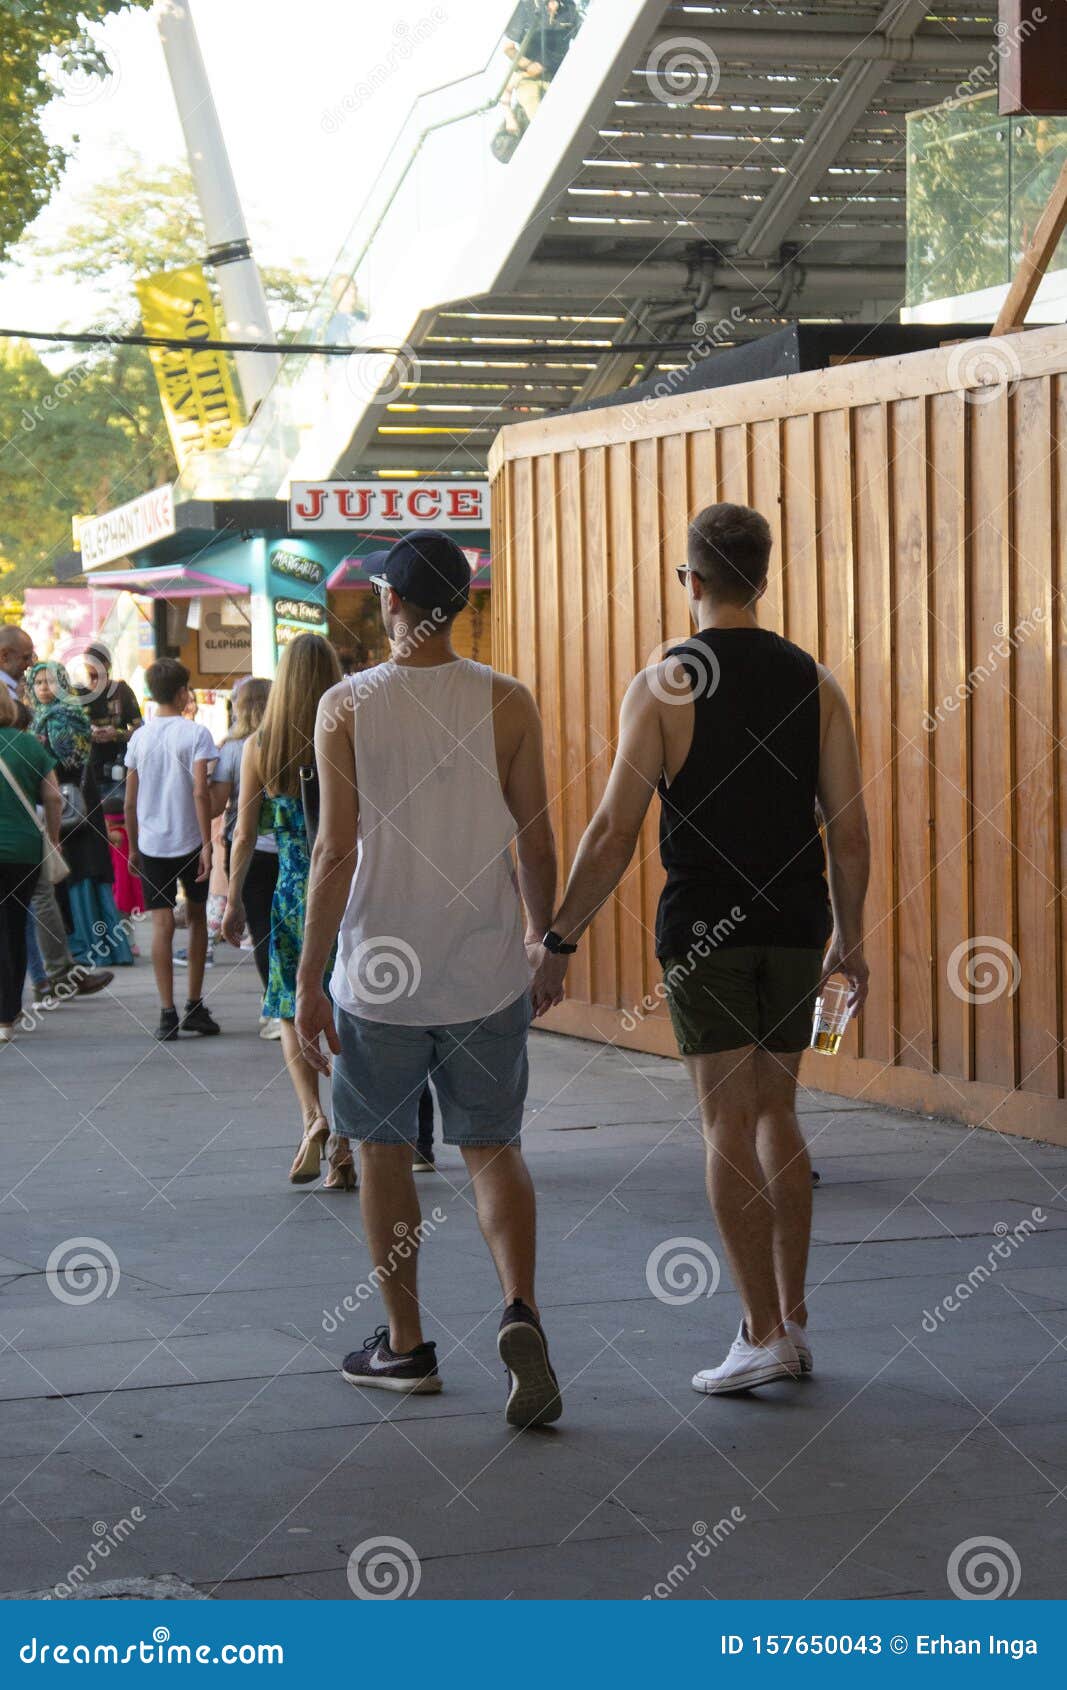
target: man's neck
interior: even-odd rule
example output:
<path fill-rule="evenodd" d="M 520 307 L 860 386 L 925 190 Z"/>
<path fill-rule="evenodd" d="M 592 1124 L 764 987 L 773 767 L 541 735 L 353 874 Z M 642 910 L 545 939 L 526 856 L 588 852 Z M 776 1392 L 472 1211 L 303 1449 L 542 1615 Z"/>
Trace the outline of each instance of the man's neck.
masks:
<path fill-rule="evenodd" d="M 181 716 L 182 712 L 174 705 L 170 705 L 158 704 L 156 710 L 157 717 L 170 718 Z"/>
<path fill-rule="evenodd" d="M 457 661 L 458 655 L 453 648 L 449 631 L 431 636 L 420 642 L 413 640 L 391 641 L 391 659 L 397 666 L 412 667 L 433 667 Z"/>
<path fill-rule="evenodd" d="M 701 599 L 698 608 L 698 631 L 729 628 L 758 628 L 759 624 L 754 607 L 729 604 L 717 604 Z"/>

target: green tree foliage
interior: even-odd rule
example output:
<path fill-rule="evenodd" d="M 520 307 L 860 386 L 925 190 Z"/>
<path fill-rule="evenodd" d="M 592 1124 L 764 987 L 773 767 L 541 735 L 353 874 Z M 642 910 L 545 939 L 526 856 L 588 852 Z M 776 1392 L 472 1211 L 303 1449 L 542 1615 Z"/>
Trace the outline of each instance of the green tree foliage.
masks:
<path fill-rule="evenodd" d="M 55 557 L 72 549 L 72 517 L 111 507 L 175 476 L 176 470 L 151 367 L 144 349 L 116 346 L 90 349 L 58 373 L 49 369 L 25 342 L 0 342 L 0 473 L 5 491 L 0 507 L 0 592 L 15 597 L 27 586 L 50 581 Z"/>
<path fill-rule="evenodd" d="M 41 129 L 41 111 L 52 99 L 71 87 L 82 87 L 90 77 L 108 75 L 107 60 L 89 33 L 91 26 L 130 8 L 148 6 L 149 0 L 23 0 L 0 0 L 0 191 L 0 260 L 4 257 L 52 195 L 62 175 L 67 156 L 62 148 L 47 141 Z"/>
<path fill-rule="evenodd" d="M 133 286 L 135 279 L 160 271 L 202 261 L 207 246 L 192 178 L 185 166 L 168 166 L 146 173 L 132 153 L 109 176 L 82 195 L 70 221 L 59 238 L 49 243 L 27 243 L 27 260 L 59 267 L 74 279 L 96 285 L 105 282 L 119 312 L 128 309 L 131 324 L 137 320 L 137 303 Z M 290 310 L 304 309 L 311 298 L 311 282 L 302 272 L 262 267 L 264 288 L 270 305 Z"/>
<path fill-rule="evenodd" d="M 0 472 L 5 494 L 0 506 L 0 592 L 12 603 L 24 586 L 49 582 L 55 557 L 71 549 L 71 517 L 108 509 L 176 476 L 177 472 L 147 350 L 114 343 L 76 351 L 72 361 L 26 343 L 0 342 Z M 98 300 L 95 321 L 79 320 L 74 327 L 119 335 L 139 327 L 139 307 L 133 284 L 138 277 L 202 260 L 206 244 L 191 178 L 185 168 L 169 167 L 146 174 L 131 154 L 108 179 L 96 183 L 74 207 L 68 225 L 47 244 L 29 235 L 16 255 L 29 271 L 67 277 L 81 286 L 78 298 Z M 306 307 L 312 287 L 304 275 L 270 268 L 264 272 L 265 290 L 275 310 Z"/>

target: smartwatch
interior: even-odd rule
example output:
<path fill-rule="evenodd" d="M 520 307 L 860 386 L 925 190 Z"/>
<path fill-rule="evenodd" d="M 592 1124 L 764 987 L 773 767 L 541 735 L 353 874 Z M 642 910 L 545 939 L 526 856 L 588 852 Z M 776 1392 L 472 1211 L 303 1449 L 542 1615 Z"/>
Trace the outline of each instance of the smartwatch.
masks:
<path fill-rule="evenodd" d="M 544 934 L 541 942 L 546 951 L 555 955 L 570 955 L 575 953 L 578 948 L 576 944 L 567 943 L 554 930 L 550 929 Z"/>

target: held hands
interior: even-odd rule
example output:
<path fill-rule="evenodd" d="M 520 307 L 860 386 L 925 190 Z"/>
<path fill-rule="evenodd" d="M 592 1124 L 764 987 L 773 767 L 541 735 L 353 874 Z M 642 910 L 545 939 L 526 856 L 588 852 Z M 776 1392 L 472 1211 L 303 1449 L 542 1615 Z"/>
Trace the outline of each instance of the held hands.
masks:
<path fill-rule="evenodd" d="M 534 1019 L 539 1018 L 561 1001 L 565 995 L 564 984 L 570 957 L 566 955 L 556 955 L 546 951 L 540 941 L 528 939 L 526 943 L 527 955 L 534 975 L 530 987 Z"/>
<path fill-rule="evenodd" d="M 820 988 L 835 974 L 843 975 L 849 983 L 848 1005 L 850 1015 L 854 1016 L 862 1007 L 867 998 L 869 987 L 869 969 L 860 942 L 848 948 L 835 930 L 824 959 Z"/>
<path fill-rule="evenodd" d="M 322 987 L 305 987 L 298 983 L 295 1024 L 303 1058 L 316 1071 L 329 1075 L 332 1067 L 331 1053 L 339 1055 L 341 1047 L 335 1024 L 332 1003 Z M 328 1052 L 321 1049 L 320 1034 L 325 1036 Z"/>

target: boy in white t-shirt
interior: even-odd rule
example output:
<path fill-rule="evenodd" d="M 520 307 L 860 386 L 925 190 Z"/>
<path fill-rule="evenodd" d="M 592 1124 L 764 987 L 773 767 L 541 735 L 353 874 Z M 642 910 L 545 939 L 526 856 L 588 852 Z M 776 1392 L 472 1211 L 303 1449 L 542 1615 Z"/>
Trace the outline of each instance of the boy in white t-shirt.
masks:
<path fill-rule="evenodd" d="M 184 1032 L 204 1035 L 217 1034 L 221 1029 L 201 999 L 208 938 L 206 907 L 211 869 L 211 804 L 208 775 L 218 753 L 208 730 L 182 715 L 191 700 L 189 669 L 172 658 L 162 658 L 146 670 L 147 691 L 158 707 L 156 715 L 132 735 L 126 754 L 125 821 L 129 839 L 131 868 L 142 878 L 146 908 L 153 913 L 152 959 L 161 1008 L 157 1039 L 170 1042 Z M 173 958 L 174 913 L 179 880 L 186 894 L 188 918 L 188 1000 L 180 1017 L 174 1005 Z"/>

